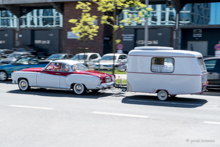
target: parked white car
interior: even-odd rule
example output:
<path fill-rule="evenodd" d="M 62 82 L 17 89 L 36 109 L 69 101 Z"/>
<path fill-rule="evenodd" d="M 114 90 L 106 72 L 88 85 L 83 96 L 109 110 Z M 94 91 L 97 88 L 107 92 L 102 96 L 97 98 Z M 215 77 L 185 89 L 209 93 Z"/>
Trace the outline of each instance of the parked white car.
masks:
<path fill-rule="evenodd" d="M 75 61 L 75 63 L 83 63 L 84 65 L 84 62 L 86 66 L 90 68 L 91 66 L 93 69 L 94 64 L 100 60 L 101 58 L 100 54 L 98 53 L 84 53 L 86 54 L 82 53 L 78 53 L 80 54 L 77 54 L 71 59 Z"/>
<path fill-rule="evenodd" d="M 113 55 L 112 53 L 110 54 L 105 54 L 101 59 L 98 64 L 97 62 L 94 67 L 95 70 L 111 70 L 113 67 Z M 125 54 L 115 53 L 115 62 L 114 64 L 116 68 L 119 64 L 120 66 L 120 63 L 127 63 L 127 54 Z"/>
<path fill-rule="evenodd" d="M 101 89 L 104 89 L 113 87 L 115 83 L 115 76 L 113 75 L 100 72 L 96 71 L 90 70 L 82 64 L 75 64 L 75 62 L 71 60 L 57 60 L 49 63 L 46 67 L 42 68 L 31 68 L 23 69 L 23 70 L 12 73 L 12 83 L 17 84 L 18 84 L 19 89 L 22 91 L 26 91 L 30 89 L 30 87 L 52 88 L 65 89 L 73 89 L 74 93 L 80 95 L 80 94 L 84 94 L 87 90 L 91 90 L 95 92 Z"/>

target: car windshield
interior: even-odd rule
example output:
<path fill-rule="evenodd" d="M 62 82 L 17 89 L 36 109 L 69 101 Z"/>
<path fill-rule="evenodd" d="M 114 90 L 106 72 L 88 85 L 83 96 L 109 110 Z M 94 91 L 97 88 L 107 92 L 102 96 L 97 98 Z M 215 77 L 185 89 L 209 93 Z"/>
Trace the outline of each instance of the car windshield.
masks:
<path fill-rule="evenodd" d="M 49 55 L 48 60 L 57 59 L 62 59 L 64 55 L 60 54 L 55 54 L 50 56 Z"/>
<path fill-rule="evenodd" d="M 113 60 L 113 56 L 104 56 L 100 59 L 103 60 Z M 116 57 L 115 55 L 115 59 L 116 61 Z"/>
<path fill-rule="evenodd" d="M 75 64 L 71 66 L 72 70 L 74 71 L 79 70 L 80 71 L 84 71 L 88 70 L 88 68 L 82 64 Z"/>
<path fill-rule="evenodd" d="M 10 58 L 18 58 L 22 55 L 20 54 L 11 54 L 7 57 Z"/>
<path fill-rule="evenodd" d="M 71 59 L 74 60 L 86 60 L 88 56 L 88 55 L 83 56 L 85 55 L 76 55 Z"/>
<path fill-rule="evenodd" d="M 23 58 L 22 58 L 17 61 L 16 60 L 16 64 L 29 64 L 29 62 L 31 58 L 32 57 L 25 57 Z"/>

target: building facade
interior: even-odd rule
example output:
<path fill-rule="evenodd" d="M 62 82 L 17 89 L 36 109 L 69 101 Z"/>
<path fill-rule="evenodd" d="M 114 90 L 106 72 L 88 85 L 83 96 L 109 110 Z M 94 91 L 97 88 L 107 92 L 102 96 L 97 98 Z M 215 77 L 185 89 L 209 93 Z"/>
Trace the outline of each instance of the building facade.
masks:
<path fill-rule="evenodd" d="M 220 17 L 216 13 L 216 7 L 220 5 L 219 3 L 196 3 L 194 4 L 186 4 L 180 12 L 180 33 L 179 40 L 180 44 L 178 49 L 191 50 L 197 51 L 201 52 L 204 56 L 215 56 L 215 51 L 214 46 L 220 42 L 220 38 L 216 35 L 220 33 Z M 175 9 L 171 8 L 167 8 L 165 4 L 163 5 L 148 5 L 153 9 L 154 9 L 151 13 L 151 17 L 148 18 L 149 32 L 149 37 L 148 46 L 173 46 L 173 37 L 175 26 L 175 20 L 176 14 Z M 144 32 L 145 18 L 142 18 L 142 22 L 139 24 L 133 21 L 130 25 L 126 24 L 122 34 L 122 44 L 123 42 L 125 52 L 129 52 L 132 49 L 137 46 L 141 46 L 145 45 L 144 38 Z M 138 16 L 138 11 L 135 11 L 135 8 L 130 8 L 130 11 L 134 18 Z M 129 18 L 129 15 L 125 13 L 120 14 L 120 20 L 124 19 Z"/>

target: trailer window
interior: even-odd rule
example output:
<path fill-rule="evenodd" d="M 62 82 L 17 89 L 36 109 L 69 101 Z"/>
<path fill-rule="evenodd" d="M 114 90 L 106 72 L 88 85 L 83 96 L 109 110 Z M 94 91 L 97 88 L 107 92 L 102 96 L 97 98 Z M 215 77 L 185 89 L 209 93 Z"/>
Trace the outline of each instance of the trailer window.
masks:
<path fill-rule="evenodd" d="M 206 72 L 206 69 L 204 63 L 203 58 L 199 57 L 201 58 L 198 58 L 198 60 L 201 72 Z"/>
<path fill-rule="evenodd" d="M 172 73 L 174 70 L 174 59 L 172 58 L 168 58 L 154 57 L 153 59 L 152 57 L 151 64 L 151 70 L 152 72 L 163 73 Z"/>

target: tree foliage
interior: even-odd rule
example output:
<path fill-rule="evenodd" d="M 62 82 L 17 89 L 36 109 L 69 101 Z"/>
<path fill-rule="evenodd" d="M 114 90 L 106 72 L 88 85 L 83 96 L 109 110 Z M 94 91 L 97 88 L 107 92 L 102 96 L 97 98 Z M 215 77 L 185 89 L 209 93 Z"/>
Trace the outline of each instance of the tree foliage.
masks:
<path fill-rule="evenodd" d="M 104 14 L 101 18 L 101 23 L 103 24 L 107 24 L 112 26 L 114 30 L 112 31 L 115 31 L 119 29 L 119 28 L 123 28 L 123 25 L 126 24 L 131 24 L 132 21 L 139 23 L 141 23 L 144 16 L 144 13 L 146 13 L 146 11 L 152 11 L 152 9 L 151 8 L 147 8 L 145 4 L 141 3 L 140 0 L 93 0 L 91 1 L 95 2 L 98 6 L 97 10 L 104 13 Z M 122 12 L 128 14 L 129 18 L 121 20 L 119 25 L 116 25 L 116 17 L 114 15 L 107 15 L 106 11 L 107 12 L 113 12 L 113 14 L 116 10 L 122 10 L 125 12 Z M 133 16 L 130 12 L 129 9 L 131 7 L 135 7 L 136 10 L 139 11 L 138 16 L 134 17 Z M 120 44 L 120 40 L 116 40 L 117 45 L 119 42 Z"/>
<path fill-rule="evenodd" d="M 73 33 L 77 35 L 79 40 L 83 39 L 84 41 L 89 40 L 87 39 L 93 40 L 94 36 L 97 36 L 98 31 L 99 27 L 100 26 L 95 25 L 95 21 L 97 20 L 97 16 L 90 16 L 92 15 L 88 12 L 92 9 L 90 7 L 91 3 L 89 2 L 84 3 L 82 2 L 78 2 L 76 9 L 81 9 L 82 11 L 81 18 L 79 19 L 70 19 L 69 22 L 75 24 L 75 27 L 72 27 L 71 29 Z"/>

